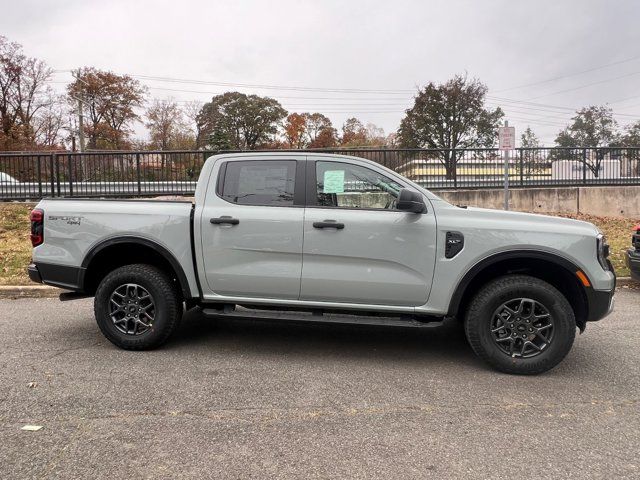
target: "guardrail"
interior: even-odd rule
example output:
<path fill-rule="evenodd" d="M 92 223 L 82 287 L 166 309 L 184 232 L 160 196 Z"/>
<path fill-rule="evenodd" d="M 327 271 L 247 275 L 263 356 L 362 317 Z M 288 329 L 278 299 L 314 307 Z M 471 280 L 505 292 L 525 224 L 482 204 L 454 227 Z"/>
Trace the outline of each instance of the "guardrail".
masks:
<path fill-rule="evenodd" d="M 92 152 L 86 153 L 48 152 L 25 154 L 0 154 L 0 200 L 36 199 L 48 196 L 81 197 L 123 197 L 173 195 L 192 195 L 202 166 L 209 156 L 224 152 L 209 151 L 128 151 L 124 152 Z M 513 188 L 577 185 L 640 185 L 640 148 L 544 148 L 528 149 L 520 148 L 512 152 L 508 167 L 509 185 Z M 360 148 L 356 149 L 300 150 L 301 154 L 324 153 L 350 155 L 366 158 L 389 168 L 429 189 L 491 188 L 502 187 L 504 183 L 504 159 L 498 149 L 467 149 L 463 150 Z"/>

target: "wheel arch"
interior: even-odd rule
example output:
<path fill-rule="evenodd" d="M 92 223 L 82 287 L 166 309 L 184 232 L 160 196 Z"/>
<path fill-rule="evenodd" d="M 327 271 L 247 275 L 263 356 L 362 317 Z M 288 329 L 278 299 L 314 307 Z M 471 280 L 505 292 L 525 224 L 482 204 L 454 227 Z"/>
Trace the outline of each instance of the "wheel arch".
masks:
<path fill-rule="evenodd" d="M 143 237 L 131 236 L 122 236 L 105 240 L 93 246 L 85 256 L 82 263 L 83 278 L 79 281 L 84 291 L 90 293 L 95 292 L 97 285 L 106 274 L 121 266 L 134 263 L 143 263 L 153 265 L 160 268 L 171 276 L 175 280 L 183 298 L 187 300 L 192 298 L 189 283 L 183 268 L 178 260 L 167 248 L 152 240 Z"/>
<path fill-rule="evenodd" d="M 574 311 L 578 327 L 583 331 L 588 318 L 589 304 L 586 289 L 575 274 L 579 271 L 585 274 L 579 267 L 569 260 L 559 255 L 549 252 L 529 250 L 513 250 L 495 254 L 483 259 L 468 270 L 458 284 L 450 301 L 448 311 L 448 316 L 464 317 L 468 304 L 473 296 L 486 282 L 504 275 L 517 273 L 530 275 L 545 281 L 557 288 L 567 299 Z"/>

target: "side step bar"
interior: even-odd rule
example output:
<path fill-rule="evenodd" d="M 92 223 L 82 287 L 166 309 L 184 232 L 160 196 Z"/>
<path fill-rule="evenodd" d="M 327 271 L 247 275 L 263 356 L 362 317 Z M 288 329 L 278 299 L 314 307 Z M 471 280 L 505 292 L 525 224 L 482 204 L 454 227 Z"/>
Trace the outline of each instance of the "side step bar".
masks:
<path fill-rule="evenodd" d="M 84 293 L 80 292 L 68 291 L 70 292 L 64 292 L 59 295 L 59 300 L 62 302 L 92 297 L 91 296 Z"/>
<path fill-rule="evenodd" d="M 230 304 L 221 308 L 201 307 L 202 312 L 206 317 L 222 319 L 240 319 L 260 321 L 326 323 L 331 324 L 347 324 L 425 328 L 430 328 L 438 326 L 442 323 L 440 319 L 435 318 L 422 321 L 408 315 L 397 317 L 365 316 L 331 313 L 324 313 L 319 311 L 309 312 L 275 311 L 259 311 L 238 307 L 234 309 Z"/>

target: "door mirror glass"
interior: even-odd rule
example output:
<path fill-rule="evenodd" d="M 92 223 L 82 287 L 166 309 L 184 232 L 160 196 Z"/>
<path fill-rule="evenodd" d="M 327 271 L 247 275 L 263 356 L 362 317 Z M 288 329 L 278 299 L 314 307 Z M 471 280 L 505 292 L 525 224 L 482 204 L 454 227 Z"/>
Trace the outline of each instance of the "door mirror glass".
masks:
<path fill-rule="evenodd" d="M 400 190 L 396 206 L 396 209 L 408 212 L 417 213 L 422 213 L 426 211 L 426 206 L 424 202 L 423 198 L 421 194 L 412 190 L 406 189 L 404 188 Z"/>

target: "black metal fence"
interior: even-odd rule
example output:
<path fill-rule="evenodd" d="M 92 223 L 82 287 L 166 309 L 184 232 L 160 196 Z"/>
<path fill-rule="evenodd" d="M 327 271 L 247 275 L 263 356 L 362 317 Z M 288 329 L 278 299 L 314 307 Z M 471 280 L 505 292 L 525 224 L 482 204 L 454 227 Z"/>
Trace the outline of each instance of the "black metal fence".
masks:
<path fill-rule="evenodd" d="M 221 152 L 207 151 L 140 151 L 136 152 L 119 152 L 0 154 L 0 200 L 36 199 L 49 196 L 78 197 L 122 197 L 176 195 L 193 195 L 202 166 L 208 157 Z M 507 163 L 510 188 L 578 185 L 640 185 L 640 148 L 538 148 L 513 150 Z M 327 153 L 357 156 L 369 159 L 393 170 L 429 189 L 492 188 L 502 187 L 504 183 L 505 163 L 504 152 L 494 149 L 438 150 L 434 149 L 343 149 L 302 151 L 308 153 Z"/>

